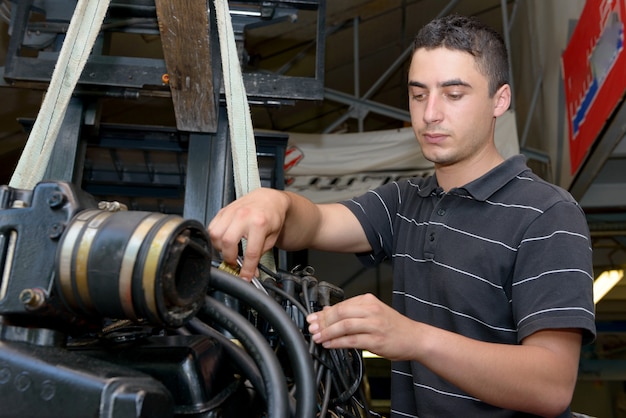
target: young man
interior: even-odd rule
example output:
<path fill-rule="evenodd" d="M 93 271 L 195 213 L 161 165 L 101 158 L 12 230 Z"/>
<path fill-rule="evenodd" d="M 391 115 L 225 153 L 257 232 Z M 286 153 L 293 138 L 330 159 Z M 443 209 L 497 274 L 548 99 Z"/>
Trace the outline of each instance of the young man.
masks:
<path fill-rule="evenodd" d="M 287 250 L 308 248 L 357 253 L 365 263 L 373 265 L 390 258 L 394 271 L 393 309 L 370 294 L 351 298 L 307 317 L 314 340 L 328 348 L 353 347 L 369 350 L 392 360 L 392 417 L 512 416 L 567 416 L 577 376 L 581 342 L 593 339 L 595 331 L 592 295 L 591 247 L 584 213 L 567 192 L 541 180 L 528 169 L 521 155 L 504 160 L 494 145 L 495 120 L 508 109 L 511 97 L 506 49 L 500 35 L 473 19 L 451 15 L 427 24 L 416 37 L 408 78 L 409 106 L 414 130 L 425 157 L 435 164 L 435 176 L 390 183 L 345 203 L 317 205 L 293 193 L 259 188 L 221 210 L 208 227 L 214 246 L 228 262 L 235 264 L 240 239 L 248 239 L 241 276 L 251 278 L 262 253 L 276 245 Z"/>

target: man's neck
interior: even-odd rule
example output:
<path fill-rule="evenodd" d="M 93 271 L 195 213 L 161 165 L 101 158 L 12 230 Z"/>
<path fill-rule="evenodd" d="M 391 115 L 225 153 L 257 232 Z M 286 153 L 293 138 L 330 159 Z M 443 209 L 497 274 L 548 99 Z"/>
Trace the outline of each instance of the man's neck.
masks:
<path fill-rule="evenodd" d="M 461 187 L 482 176 L 502 163 L 505 159 L 496 151 L 495 151 L 452 165 L 441 165 L 435 164 L 435 170 L 438 184 L 446 192 L 454 188 Z"/>

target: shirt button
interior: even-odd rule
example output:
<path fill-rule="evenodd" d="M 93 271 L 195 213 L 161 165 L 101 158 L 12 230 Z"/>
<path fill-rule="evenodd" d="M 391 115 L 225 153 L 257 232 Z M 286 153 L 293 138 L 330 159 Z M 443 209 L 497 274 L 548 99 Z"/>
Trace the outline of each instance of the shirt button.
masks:
<path fill-rule="evenodd" d="M 436 234 L 432 233 L 429 235 L 429 239 L 431 242 L 435 240 L 435 235 Z"/>
<path fill-rule="evenodd" d="M 437 213 L 440 217 L 441 216 L 445 215 L 446 211 L 445 209 L 439 208 L 441 209 L 438 209 Z"/>

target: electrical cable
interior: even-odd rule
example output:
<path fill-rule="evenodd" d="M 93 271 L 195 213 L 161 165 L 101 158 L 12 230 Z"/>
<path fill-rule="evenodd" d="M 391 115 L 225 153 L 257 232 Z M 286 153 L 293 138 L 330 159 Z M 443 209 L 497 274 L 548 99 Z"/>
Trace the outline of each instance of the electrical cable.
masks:
<path fill-rule="evenodd" d="M 358 388 L 361 382 L 360 378 L 356 379 L 350 385 L 343 373 L 337 373 L 336 375 L 339 379 L 344 390 L 337 398 L 333 400 L 333 403 L 343 403 L 352 397 Z M 346 350 L 332 350 L 330 352 L 331 358 L 334 364 L 336 369 L 339 370 L 342 364 L 346 364 L 346 367 L 350 367 L 352 362 L 346 362 L 339 358 L 340 353 L 345 360 Z M 357 375 L 361 376 L 362 372 Z M 350 373 L 351 376 L 355 373 Z M 349 370 L 352 372 L 354 370 Z"/>
<path fill-rule="evenodd" d="M 290 295 L 282 289 L 281 289 L 272 283 L 268 283 L 267 279 L 261 284 L 268 290 L 272 291 L 286 299 L 290 301 L 304 316 L 308 316 L 308 311 L 296 298 Z"/>
<path fill-rule="evenodd" d="M 322 404 L 320 408 L 320 418 L 324 417 L 328 411 L 330 402 L 331 390 L 329 390 L 332 383 L 332 374 L 330 369 L 326 369 L 325 373 L 326 377 L 324 386 L 325 390 L 323 395 L 323 399 Z"/>
<path fill-rule="evenodd" d="M 259 270 L 271 277 L 277 280 L 281 279 L 280 275 L 268 268 L 263 265 L 264 264 L 259 263 L 258 266 Z"/>
<path fill-rule="evenodd" d="M 306 306 L 307 313 L 312 313 L 311 310 L 311 304 L 308 291 L 308 284 L 311 282 L 308 280 L 304 280 L 303 278 L 303 283 L 306 283 L 306 286 L 303 286 L 302 293 L 304 304 L 305 308 Z"/>

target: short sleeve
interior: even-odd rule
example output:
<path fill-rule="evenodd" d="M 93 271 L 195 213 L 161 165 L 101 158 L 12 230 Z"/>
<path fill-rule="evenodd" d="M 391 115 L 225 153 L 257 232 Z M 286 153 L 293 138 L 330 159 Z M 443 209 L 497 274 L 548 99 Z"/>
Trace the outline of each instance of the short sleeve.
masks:
<path fill-rule="evenodd" d="M 572 328 L 583 329 L 583 341 L 589 344 L 595 337 L 595 321 L 593 297 L 592 254 L 587 223 L 581 208 L 573 201 L 560 201 L 546 210 L 529 225 L 519 246 L 515 264 L 511 291 L 513 312 L 517 324 L 519 341 L 539 330 Z"/>

